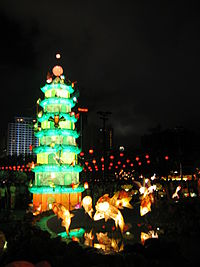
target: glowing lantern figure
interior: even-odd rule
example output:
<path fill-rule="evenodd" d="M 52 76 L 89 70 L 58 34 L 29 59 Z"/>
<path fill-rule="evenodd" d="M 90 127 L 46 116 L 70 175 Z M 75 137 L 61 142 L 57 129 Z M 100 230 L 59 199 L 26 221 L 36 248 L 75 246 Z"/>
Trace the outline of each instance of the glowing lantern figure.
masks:
<path fill-rule="evenodd" d="M 128 208 L 132 207 L 129 202 L 131 198 L 123 198 L 119 199 L 119 192 L 118 192 L 111 198 L 110 199 L 108 194 L 103 195 L 105 196 L 100 197 L 95 206 L 96 212 L 94 215 L 94 221 L 99 220 L 104 218 L 106 222 L 109 219 L 113 219 L 115 222 L 116 229 L 119 225 L 119 227 L 122 233 L 124 229 L 124 220 L 122 215 L 118 208 L 128 207 Z"/>
<path fill-rule="evenodd" d="M 92 233 L 92 230 L 88 233 L 85 232 L 84 235 L 85 240 L 84 243 L 86 246 L 91 246 L 92 248 L 93 244 L 94 236 Z"/>
<path fill-rule="evenodd" d="M 86 213 L 88 213 L 88 215 L 92 218 L 93 209 L 92 206 L 92 198 L 89 196 L 85 196 L 82 200 L 82 205 Z"/>
<path fill-rule="evenodd" d="M 134 181 L 139 187 L 139 191 L 142 196 L 141 197 L 140 211 L 140 215 L 143 216 L 149 212 L 151 211 L 151 205 L 154 201 L 153 191 L 156 190 L 156 185 L 151 186 L 150 181 L 149 179 L 144 179 L 144 186 L 142 186 L 140 182 Z"/>
<path fill-rule="evenodd" d="M 146 240 L 150 238 L 158 238 L 158 234 L 156 233 L 152 230 L 153 231 L 149 231 L 148 233 L 141 232 L 141 242 L 144 246 L 145 240 Z"/>
<path fill-rule="evenodd" d="M 69 236 L 69 228 L 71 223 L 71 219 L 74 215 L 70 213 L 68 209 L 66 209 L 66 207 L 62 205 L 57 203 L 53 203 L 52 208 L 53 212 L 59 217 L 57 218 L 61 218 L 62 220 L 62 226 L 64 226 L 66 230 L 66 232 Z"/>
<path fill-rule="evenodd" d="M 181 188 L 180 184 L 176 189 L 175 193 L 172 195 L 172 198 L 178 198 L 179 200 L 179 196 L 178 193 L 181 189 Z"/>
<path fill-rule="evenodd" d="M 40 105 L 43 110 L 38 113 L 37 121 L 35 131 L 35 135 L 39 140 L 39 146 L 34 148 L 33 151 L 37 156 L 37 162 L 35 166 L 33 166 L 33 172 L 35 172 L 35 179 L 33 185 L 29 190 L 33 195 L 33 204 L 34 208 L 41 204 L 41 212 L 50 209 L 47 200 L 49 197 L 53 197 L 57 203 L 63 204 L 67 209 L 72 210 L 77 204 L 81 202 L 84 187 L 79 185 L 79 174 L 83 168 L 78 163 L 78 154 L 82 151 L 78 148 L 76 140 L 79 136 L 75 128 L 75 124 L 77 119 L 71 109 L 76 105 L 71 96 L 75 90 L 69 80 L 65 83 L 63 74 L 63 70 L 61 66 L 55 66 L 53 69 L 52 80 L 45 84 L 41 89 L 44 94 L 44 100 L 39 99 L 37 102 L 38 106 Z M 53 180 L 52 179 L 52 173 L 54 173 Z"/>

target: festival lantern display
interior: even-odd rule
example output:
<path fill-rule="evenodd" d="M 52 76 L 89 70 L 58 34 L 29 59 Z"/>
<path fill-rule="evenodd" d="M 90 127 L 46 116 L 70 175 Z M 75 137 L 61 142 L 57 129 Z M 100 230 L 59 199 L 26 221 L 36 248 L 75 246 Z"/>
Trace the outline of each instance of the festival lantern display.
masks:
<path fill-rule="evenodd" d="M 95 222 L 104 218 L 106 222 L 108 219 L 114 219 L 116 228 L 120 228 L 121 232 L 125 231 L 124 230 L 125 222 L 124 224 L 124 219 L 119 209 L 123 209 L 123 207 L 129 208 L 131 209 L 133 208 L 131 204 L 129 203 L 132 197 L 129 197 L 125 192 L 125 194 L 120 191 L 117 191 L 111 199 L 108 194 L 105 194 L 101 197 L 100 197 L 96 203 L 95 207 L 96 211 L 93 217 L 92 216 L 93 211 L 92 204 L 92 198 L 89 196 L 85 196 L 82 201 L 82 205 L 85 210 L 85 211 Z"/>
<path fill-rule="evenodd" d="M 65 206 L 68 210 L 72 210 L 74 206 L 81 202 L 84 187 L 80 186 L 79 175 L 83 168 L 78 163 L 78 154 L 81 152 L 77 145 L 76 140 L 79 136 L 75 128 L 75 124 L 77 120 L 75 113 L 70 110 L 76 105 L 71 94 L 74 93 L 74 84 L 68 80 L 66 80 L 63 74 L 63 70 L 61 66 L 56 65 L 53 69 L 52 80 L 47 82 L 41 89 L 44 94 L 44 100 L 40 99 L 37 103 L 41 110 L 40 112 L 38 106 L 37 122 L 34 127 L 35 131 L 35 135 L 39 140 L 39 146 L 32 149 L 37 156 L 37 162 L 32 170 L 35 174 L 35 180 L 33 186 L 29 189 L 32 194 L 33 192 L 33 204 L 34 210 L 41 206 L 41 212 L 51 208 L 53 202 L 59 203 Z"/>

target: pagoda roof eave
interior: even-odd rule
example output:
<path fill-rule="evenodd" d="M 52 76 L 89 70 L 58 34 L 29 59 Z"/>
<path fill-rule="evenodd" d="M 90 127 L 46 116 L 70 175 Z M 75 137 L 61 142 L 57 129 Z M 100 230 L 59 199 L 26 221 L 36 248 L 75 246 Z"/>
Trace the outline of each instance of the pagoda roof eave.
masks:
<path fill-rule="evenodd" d="M 59 83 L 55 84 L 51 83 L 52 84 L 45 84 L 45 86 L 41 87 L 41 91 L 44 93 L 49 90 L 56 89 L 60 89 L 67 90 L 71 95 L 74 91 L 74 90 L 71 85 L 68 85 Z"/>
<path fill-rule="evenodd" d="M 53 136 L 60 135 L 67 136 L 71 136 L 75 138 L 77 138 L 81 135 L 75 130 L 67 129 L 56 128 L 58 129 L 43 129 L 37 132 L 35 132 L 35 136 L 38 138 L 40 138 L 44 136 Z"/>
<path fill-rule="evenodd" d="M 40 106 L 44 108 L 45 105 L 58 104 L 70 105 L 70 106 L 72 109 L 75 105 L 74 101 L 72 101 L 74 100 L 70 98 L 54 97 L 49 97 L 51 98 L 46 98 L 40 102 Z"/>
<path fill-rule="evenodd" d="M 54 147 L 46 146 L 39 146 L 33 149 L 34 153 L 39 154 L 37 153 L 42 153 L 46 152 L 51 153 L 55 153 L 61 150 L 64 152 L 71 152 L 77 154 L 79 154 L 81 151 L 81 149 L 76 146 L 66 145 L 55 145 Z"/>

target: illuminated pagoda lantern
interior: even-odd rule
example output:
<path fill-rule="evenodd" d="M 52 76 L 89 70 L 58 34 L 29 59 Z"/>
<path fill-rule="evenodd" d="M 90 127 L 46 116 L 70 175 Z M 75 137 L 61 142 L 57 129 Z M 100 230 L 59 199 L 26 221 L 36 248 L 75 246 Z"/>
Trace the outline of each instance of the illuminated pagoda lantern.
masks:
<path fill-rule="evenodd" d="M 46 83 L 41 89 L 44 94 L 44 100 L 39 99 L 37 102 L 37 122 L 35 125 L 35 135 L 39 140 L 39 146 L 33 149 L 37 156 L 37 162 L 32 170 L 35 174 L 35 179 L 33 184 L 29 189 L 32 194 L 33 192 L 33 209 L 39 212 L 45 211 L 51 209 L 54 202 L 64 205 L 67 209 L 72 210 L 81 200 L 84 187 L 80 185 L 79 178 L 79 174 L 82 170 L 82 168 L 78 163 L 78 155 L 81 151 L 77 145 L 76 140 L 79 136 L 75 128 L 75 124 L 77 120 L 75 113 L 71 110 L 75 105 L 77 100 L 73 95 L 75 91 L 74 88 L 74 84 L 68 80 L 65 80 L 62 67 L 57 65 L 52 70 L 52 74 L 48 75 Z M 61 58 L 58 53 L 55 58 Z M 39 112 L 39 105 L 41 110 Z"/>

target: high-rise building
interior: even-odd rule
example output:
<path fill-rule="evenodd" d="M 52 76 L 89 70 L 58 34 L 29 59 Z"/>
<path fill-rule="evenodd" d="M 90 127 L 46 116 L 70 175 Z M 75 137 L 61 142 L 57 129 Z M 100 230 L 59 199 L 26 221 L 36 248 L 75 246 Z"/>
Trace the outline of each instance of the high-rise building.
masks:
<path fill-rule="evenodd" d="M 7 149 L 7 155 L 10 156 L 16 155 L 17 156 L 21 155 L 25 156 L 33 154 L 32 147 L 38 146 L 38 138 L 35 137 L 34 134 L 33 124 L 37 121 L 30 117 L 15 117 L 14 122 L 8 124 L 8 128 Z"/>

